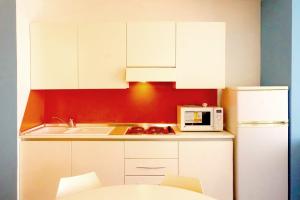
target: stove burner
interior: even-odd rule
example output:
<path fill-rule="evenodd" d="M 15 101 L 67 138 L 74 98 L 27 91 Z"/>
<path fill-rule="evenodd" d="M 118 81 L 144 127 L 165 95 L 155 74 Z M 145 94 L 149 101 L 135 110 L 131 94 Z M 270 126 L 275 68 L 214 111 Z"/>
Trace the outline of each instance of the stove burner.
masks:
<path fill-rule="evenodd" d="M 145 128 L 137 126 L 135 126 L 128 129 L 125 134 L 139 135 L 143 134 L 154 135 L 166 135 L 175 134 L 175 132 L 171 126 L 163 127 L 157 127 L 153 126 L 145 129 Z"/>

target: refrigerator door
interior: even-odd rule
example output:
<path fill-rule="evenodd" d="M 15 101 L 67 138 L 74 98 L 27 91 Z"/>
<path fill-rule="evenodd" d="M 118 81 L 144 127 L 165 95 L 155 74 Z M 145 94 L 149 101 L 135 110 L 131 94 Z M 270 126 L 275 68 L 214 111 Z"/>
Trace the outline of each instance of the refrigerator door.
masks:
<path fill-rule="evenodd" d="M 288 125 L 268 125 L 262 126 L 254 125 L 256 126 L 246 125 L 238 128 L 238 133 L 236 137 L 235 162 L 236 173 L 235 171 L 236 197 L 237 200 L 288 200 Z"/>
<path fill-rule="evenodd" d="M 244 91 L 238 91 L 237 94 L 238 101 L 237 102 L 237 111 L 238 123 L 279 123 L 288 121 L 288 90 L 248 90 Z"/>

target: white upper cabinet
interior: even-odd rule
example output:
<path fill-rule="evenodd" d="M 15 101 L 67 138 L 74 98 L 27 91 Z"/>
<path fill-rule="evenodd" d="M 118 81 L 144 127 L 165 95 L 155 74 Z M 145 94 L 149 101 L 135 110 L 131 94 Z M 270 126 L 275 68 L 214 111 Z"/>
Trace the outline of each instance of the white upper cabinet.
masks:
<path fill-rule="evenodd" d="M 125 79 L 126 63 L 126 23 L 99 23 L 97 24 L 81 24 L 78 28 L 78 54 L 79 76 L 79 89 L 117 89 L 128 88 L 129 86 Z"/>
<path fill-rule="evenodd" d="M 225 88 L 225 23 L 219 22 L 183 22 L 181 23 L 177 23 L 176 31 L 176 88 L 181 89 L 216 88 Z"/>
<path fill-rule="evenodd" d="M 78 78 L 77 55 L 77 26 L 70 24 L 62 24 L 40 23 L 33 23 L 30 28 L 31 40 L 31 89 L 73 89 L 78 87 Z"/>
<path fill-rule="evenodd" d="M 175 36 L 176 31 L 175 28 L 175 23 L 171 22 L 134 22 L 127 24 L 127 66 L 130 67 L 175 67 L 175 45 L 176 47 Z"/>
<path fill-rule="evenodd" d="M 31 40 L 31 89 L 123 89 L 129 87 L 128 82 L 133 81 L 143 81 L 176 82 L 176 89 L 225 88 L 225 23 L 219 22 L 184 22 L 175 24 L 174 22 L 134 22 L 126 24 L 122 23 L 102 22 L 104 23 L 82 24 L 78 25 L 57 23 L 33 23 L 30 28 Z"/>

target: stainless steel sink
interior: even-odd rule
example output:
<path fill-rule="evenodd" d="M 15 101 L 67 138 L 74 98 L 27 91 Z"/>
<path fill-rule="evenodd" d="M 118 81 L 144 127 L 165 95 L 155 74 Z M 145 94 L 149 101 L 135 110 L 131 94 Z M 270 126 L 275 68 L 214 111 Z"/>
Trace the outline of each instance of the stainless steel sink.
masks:
<path fill-rule="evenodd" d="M 76 127 L 72 128 L 68 127 L 45 127 L 32 131 L 31 134 L 71 134 L 84 134 L 82 135 L 91 134 L 96 134 L 107 135 L 116 127 L 106 126 L 102 126 L 104 127 L 98 126 L 100 127 Z"/>
<path fill-rule="evenodd" d="M 114 128 L 115 127 L 110 127 L 106 126 L 104 127 L 82 127 L 70 128 L 63 133 L 68 134 L 106 134 L 106 135 L 110 133 Z"/>
<path fill-rule="evenodd" d="M 42 127 L 44 128 L 40 128 L 31 132 L 31 134 L 62 134 L 69 129 L 67 128 L 69 127 Z"/>

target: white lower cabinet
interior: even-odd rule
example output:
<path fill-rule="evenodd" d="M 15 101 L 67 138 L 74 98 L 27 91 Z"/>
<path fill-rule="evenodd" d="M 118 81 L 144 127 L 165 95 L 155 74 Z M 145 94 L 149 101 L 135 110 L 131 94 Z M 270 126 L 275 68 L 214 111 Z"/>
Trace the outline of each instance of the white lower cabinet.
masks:
<path fill-rule="evenodd" d="M 20 172 L 20 193 L 19 195 L 21 200 L 51 200 L 55 199 L 59 181 L 61 177 L 71 176 L 71 141 L 20 141 L 20 167 L 19 165 Z"/>
<path fill-rule="evenodd" d="M 208 140 L 206 141 L 187 141 L 179 142 L 179 175 L 182 176 L 196 177 L 200 180 L 205 194 L 213 197 L 219 200 L 233 200 L 233 144 L 232 140 Z"/>
<path fill-rule="evenodd" d="M 126 184 L 160 184 L 165 175 L 169 174 L 199 178 L 204 189 L 204 193 L 219 200 L 233 200 L 233 147 L 232 140 L 227 140 L 207 139 L 209 140 L 187 141 L 91 141 L 87 140 L 79 141 L 20 141 L 20 200 L 53 200 L 55 197 L 60 177 L 73 176 L 93 171 L 96 172 L 103 186 Z"/>
<path fill-rule="evenodd" d="M 103 186 L 104 185 L 117 185 L 124 184 L 124 142 L 118 141 L 72 141 L 72 175 L 77 175 L 93 171 L 97 174 Z"/>
<path fill-rule="evenodd" d="M 165 175 L 168 174 L 178 175 L 178 141 L 126 141 L 125 144 L 125 184 L 160 184 Z"/>
<path fill-rule="evenodd" d="M 158 175 L 164 176 L 164 175 L 169 173 L 174 174 L 178 174 L 178 159 L 125 159 L 125 174 L 128 175 L 144 175 L 151 176 L 149 175 L 160 176 Z"/>
<path fill-rule="evenodd" d="M 126 141 L 125 144 L 125 158 L 135 158 L 133 159 L 140 158 L 144 159 L 146 158 L 150 159 L 151 157 L 152 159 L 159 158 L 170 158 L 168 159 L 174 158 L 178 158 L 178 142 L 176 141 Z"/>

